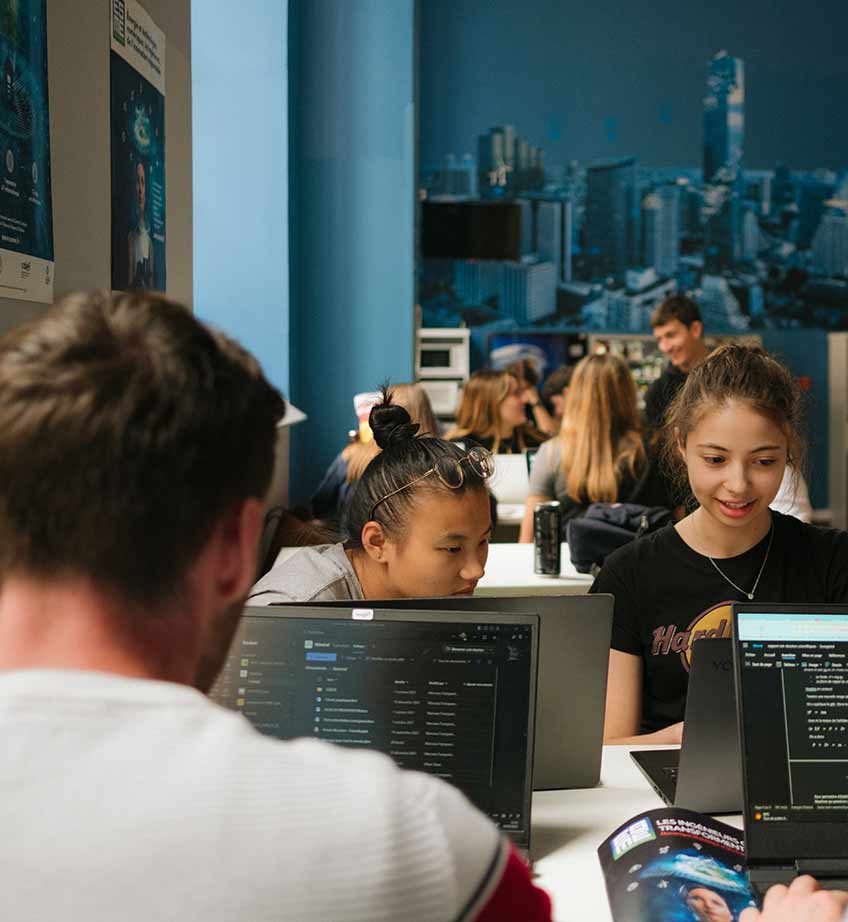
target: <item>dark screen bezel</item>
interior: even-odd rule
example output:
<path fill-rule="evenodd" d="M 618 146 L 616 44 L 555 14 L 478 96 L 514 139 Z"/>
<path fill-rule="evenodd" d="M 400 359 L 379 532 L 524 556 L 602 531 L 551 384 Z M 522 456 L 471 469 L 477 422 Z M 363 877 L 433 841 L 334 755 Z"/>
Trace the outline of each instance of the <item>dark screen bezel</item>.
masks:
<path fill-rule="evenodd" d="M 425 622 L 467 624 L 475 625 L 488 623 L 522 625 L 531 627 L 528 705 L 524 800 L 524 836 L 509 835 L 519 847 L 529 848 L 531 821 L 536 700 L 538 680 L 538 649 L 540 629 L 540 619 L 538 613 L 508 613 L 489 611 L 471 613 L 467 611 L 453 610 L 380 609 L 361 602 L 330 608 L 305 605 L 263 606 L 246 606 L 242 613 L 242 620 L 253 617 L 292 620 L 330 620 L 344 622 L 355 620 L 362 622 L 384 621 L 393 622 Z M 359 612 L 366 611 L 373 613 L 370 618 L 353 619 L 353 611 Z M 340 612 L 350 611 L 349 617 L 343 617 Z"/>
<path fill-rule="evenodd" d="M 769 614 L 848 615 L 848 605 L 823 603 L 794 604 L 734 603 L 732 607 L 734 677 L 738 711 L 739 747 L 743 780 L 743 822 L 745 829 L 746 855 L 750 861 L 790 864 L 797 859 L 816 859 L 848 857 L 848 838 L 845 833 L 845 821 L 764 823 L 756 826 L 748 822 L 751 800 L 749 794 L 748 754 L 745 742 L 744 721 L 744 698 L 742 694 L 742 658 L 738 628 L 738 614 Z"/>

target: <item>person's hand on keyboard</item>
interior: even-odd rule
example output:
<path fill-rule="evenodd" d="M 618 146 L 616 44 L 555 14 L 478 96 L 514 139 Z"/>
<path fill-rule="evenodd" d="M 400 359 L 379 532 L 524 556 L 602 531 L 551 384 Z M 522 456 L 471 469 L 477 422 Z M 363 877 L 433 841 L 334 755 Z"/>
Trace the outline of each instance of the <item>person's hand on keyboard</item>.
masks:
<path fill-rule="evenodd" d="M 762 910 L 747 909 L 742 912 L 739 922 L 841 922 L 848 906 L 848 892 L 820 890 L 817 881 L 809 876 L 802 876 L 795 879 L 788 888 L 782 885 L 776 885 L 770 888 L 765 897 Z"/>

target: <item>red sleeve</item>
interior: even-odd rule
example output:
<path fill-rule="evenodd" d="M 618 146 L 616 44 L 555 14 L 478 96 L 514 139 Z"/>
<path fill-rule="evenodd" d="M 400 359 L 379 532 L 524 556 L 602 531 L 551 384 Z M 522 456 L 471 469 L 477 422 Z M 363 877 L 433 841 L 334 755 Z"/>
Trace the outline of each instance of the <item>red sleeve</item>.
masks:
<path fill-rule="evenodd" d="M 528 866 L 512 847 L 508 859 L 496 887 L 483 907 L 473 918 L 475 922 L 514 922 L 519 919 L 523 922 L 551 922 L 551 902 L 547 893 L 533 884 Z"/>

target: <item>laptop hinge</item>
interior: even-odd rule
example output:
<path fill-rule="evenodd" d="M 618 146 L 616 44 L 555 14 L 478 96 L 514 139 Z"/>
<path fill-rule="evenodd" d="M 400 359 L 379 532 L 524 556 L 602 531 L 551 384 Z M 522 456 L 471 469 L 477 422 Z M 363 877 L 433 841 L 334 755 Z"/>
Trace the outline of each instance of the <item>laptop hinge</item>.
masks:
<path fill-rule="evenodd" d="M 798 859 L 794 862 L 796 870 L 800 874 L 808 874 L 818 877 L 826 878 L 830 876 L 835 876 L 844 877 L 848 872 L 848 859 L 844 858 L 837 858 L 831 859 L 822 858 L 818 859 Z"/>

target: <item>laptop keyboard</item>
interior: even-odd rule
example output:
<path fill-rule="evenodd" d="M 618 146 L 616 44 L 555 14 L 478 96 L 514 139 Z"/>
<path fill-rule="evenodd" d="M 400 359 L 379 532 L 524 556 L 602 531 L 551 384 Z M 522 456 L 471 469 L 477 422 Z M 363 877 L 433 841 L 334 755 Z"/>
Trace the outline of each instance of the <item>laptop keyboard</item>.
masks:
<path fill-rule="evenodd" d="M 759 869 L 750 876 L 751 887 L 759 905 L 762 905 L 763 898 L 770 887 L 779 883 L 788 886 L 797 875 L 794 869 L 785 868 L 771 870 Z M 840 878 L 818 878 L 821 889 L 830 890 L 848 891 L 848 879 Z"/>

